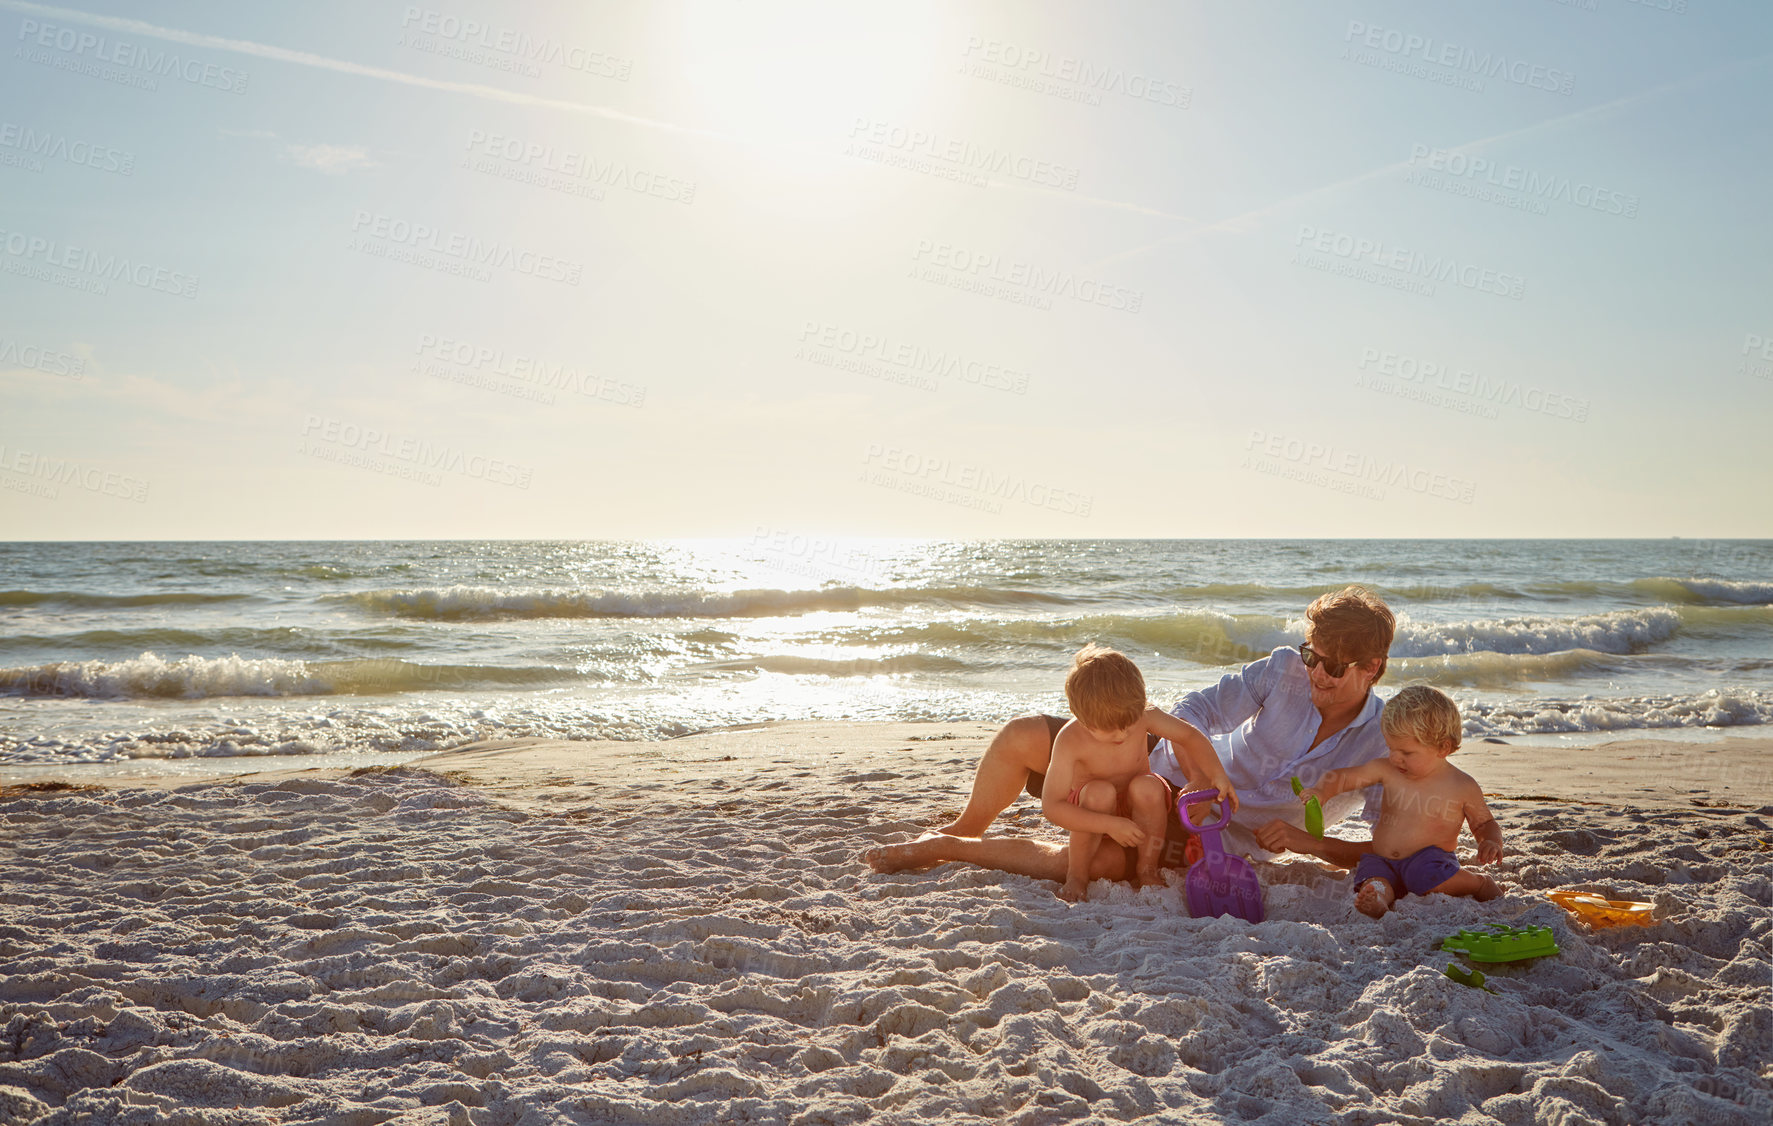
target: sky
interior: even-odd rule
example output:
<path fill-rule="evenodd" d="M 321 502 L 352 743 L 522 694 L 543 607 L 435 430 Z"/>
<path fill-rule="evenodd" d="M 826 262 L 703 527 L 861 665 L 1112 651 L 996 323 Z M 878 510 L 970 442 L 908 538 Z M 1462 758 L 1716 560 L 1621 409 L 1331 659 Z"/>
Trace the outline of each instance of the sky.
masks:
<path fill-rule="evenodd" d="M 1773 8 L 1756 0 L 1496 0 L 1487 4 L 1218 0 L 1105 7 L 1066 3 L 101 3 L 0 3 L 0 536 L 8 539 L 627 538 L 808 534 L 955 538 L 1773 536 L 1766 440 L 1773 404 L 1773 118 Z"/>

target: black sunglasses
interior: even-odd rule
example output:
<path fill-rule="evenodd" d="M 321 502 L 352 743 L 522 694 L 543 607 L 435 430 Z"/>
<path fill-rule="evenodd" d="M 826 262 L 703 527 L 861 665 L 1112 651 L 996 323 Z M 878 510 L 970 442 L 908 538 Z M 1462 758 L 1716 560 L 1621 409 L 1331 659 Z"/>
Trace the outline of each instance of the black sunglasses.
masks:
<path fill-rule="evenodd" d="M 1335 661 L 1318 654 L 1306 643 L 1300 643 L 1298 647 L 1304 664 L 1308 669 L 1322 666 L 1326 674 L 1332 678 L 1341 678 L 1352 665 L 1360 663 L 1359 661 Z"/>

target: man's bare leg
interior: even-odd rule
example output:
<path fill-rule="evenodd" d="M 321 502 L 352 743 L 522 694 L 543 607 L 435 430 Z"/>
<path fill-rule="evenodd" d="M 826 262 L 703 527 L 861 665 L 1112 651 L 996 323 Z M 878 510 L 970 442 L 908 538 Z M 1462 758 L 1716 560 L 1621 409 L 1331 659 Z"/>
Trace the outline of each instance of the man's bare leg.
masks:
<path fill-rule="evenodd" d="M 862 857 L 874 870 L 886 873 L 929 867 L 946 862 L 961 862 L 1044 880 L 1062 882 L 1068 877 L 1069 849 L 1065 846 L 1046 841 L 1018 837 L 972 838 L 930 834 L 916 841 L 879 847 L 865 852 Z M 1122 849 L 1098 849 L 1090 870 L 1090 879 L 1122 879 L 1126 874 Z"/>
<path fill-rule="evenodd" d="M 997 733 L 980 761 L 967 804 L 960 816 L 936 831 L 958 837 L 979 837 L 1004 809 L 1008 807 L 1024 789 L 1030 773 L 1045 773 L 1051 758 L 1052 736 L 1044 718 L 1038 714 L 1013 719 Z"/>
<path fill-rule="evenodd" d="M 1165 844 L 1170 790 L 1155 774 L 1134 777 L 1129 784 L 1129 803 L 1131 807 L 1131 818 L 1146 834 L 1146 840 L 1139 846 L 1137 867 L 1132 880 L 1135 889 L 1164 885 L 1160 868 Z"/>
<path fill-rule="evenodd" d="M 1387 880 L 1379 877 L 1371 877 L 1360 884 L 1356 891 L 1356 908 L 1362 913 L 1376 919 L 1382 917 L 1395 903 L 1396 893 Z"/>

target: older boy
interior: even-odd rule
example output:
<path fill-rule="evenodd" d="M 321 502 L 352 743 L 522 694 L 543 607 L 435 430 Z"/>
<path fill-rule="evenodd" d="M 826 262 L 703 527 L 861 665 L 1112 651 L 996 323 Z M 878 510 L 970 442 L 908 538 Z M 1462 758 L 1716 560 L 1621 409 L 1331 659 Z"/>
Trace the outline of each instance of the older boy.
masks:
<path fill-rule="evenodd" d="M 1403 688 L 1384 707 L 1380 722 L 1390 755 L 1362 765 L 1331 771 L 1300 797 L 1326 799 L 1346 791 L 1381 783 L 1384 803 L 1374 831 L 1372 851 L 1362 855 L 1354 873 L 1357 909 L 1375 919 L 1383 916 L 1401 895 L 1439 893 L 1488 900 L 1501 895 L 1501 887 L 1489 876 L 1462 870 L 1455 853 L 1462 824 L 1468 824 L 1478 843 L 1476 862 L 1485 865 L 1503 857 L 1501 832 L 1475 780 L 1446 761 L 1460 746 L 1462 731 L 1458 708 L 1447 695 L 1424 685 Z"/>
<path fill-rule="evenodd" d="M 1042 811 L 1048 820 L 1070 831 L 1067 874 L 1058 896 L 1073 903 L 1085 899 L 1093 859 L 1104 835 L 1128 850 L 1130 866 L 1135 867 L 1135 888 L 1162 882 L 1159 869 L 1164 850 L 1167 817 L 1176 797 L 1165 779 L 1151 771 L 1148 734 L 1177 741 L 1174 746 L 1194 746 L 1181 738 L 1196 731 L 1148 703 L 1143 678 L 1133 661 L 1113 650 L 1090 644 L 1077 653 L 1065 690 L 1074 716 L 1054 737 L 1051 764 L 1043 784 Z M 1236 810 L 1238 800 L 1221 763 L 1210 751 L 1203 754 L 1188 753 L 1183 767 L 1191 789 L 1213 789 Z"/>

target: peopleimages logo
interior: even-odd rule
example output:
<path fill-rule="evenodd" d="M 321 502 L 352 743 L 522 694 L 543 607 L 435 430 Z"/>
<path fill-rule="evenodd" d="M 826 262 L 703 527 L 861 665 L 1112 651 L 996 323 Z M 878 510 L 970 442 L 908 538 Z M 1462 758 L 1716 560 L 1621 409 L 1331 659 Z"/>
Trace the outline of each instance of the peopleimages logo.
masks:
<path fill-rule="evenodd" d="M 864 469 L 860 479 L 874 485 L 993 513 L 1002 513 L 1004 502 L 1014 502 L 1068 515 L 1088 517 L 1093 509 L 1093 496 L 968 462 L 957 462 L 884 443 L 869 443 L 863 457 Z"/>
<path fill-rule="evenodd" d="M 1006 148 L 982 146 L 971 141 L 934 132 L 864 117 L 856 117 L 849 132 L 852 145 L 845 155 L 868 155 L 854 151 L 856 145 L 870 145 L 896 152 L 911 158 L 939 162 L 962 170 L 1002 176 L 1032 184 L 1072 191 L 1077 187 L 1078 169 L 1038 159 Z"/>
<path fill-rule="evenodd" d="M 0 444 L 0 470 L 24 478 L 29 482 L 49 487 L 47 492 L 25 489 L 15 491 L 33 491 L 49 499 L 55 499 L 54 485 L 70 485 L 93 493 L 139 503 L 147 501 L 150 483 L 146 480 L 75 461 Z"/>
<path fill-rule="evenodd" d="M 1520 194 L 1533 199 L 1564 203 L 1626 218 L 1635 218 L 1638 214 L 1639 196 L 1565 177 L 1543 174 L 1511 164 L 1498 165 L 1483 157 L 1469 156 L 1461 152 L 1412 143 L 1410 163 L 1455 179 Z"/>
<path fill-rule="evenodd" d="M 502 241 L 485 242 L 476 237 L 459 232 L 451 232 L 388 215 L 359 209 L 355 212 L 351 229 L 361 242 L 365 235 L 381 244 L 404 248 L 421 255 L 440 255 L 457 263 L 465 270 L 490 267 L 575 286 L 580 284 L 584 264 L 524 249 Z M 370 251 L 378 244 L 365 243 L 351 248 Z"/>
<path fill-rule="evenodd" d="M 142 288 L 186 298 L 196 298 L 200 281 L 197 277 L 114 254 L 109 254 L 16 231 L 0 230 L 0 248 L 11 260 L 9 273 L 29 272 L 18 267 L 41 267 L 56 275 L 59 284 L 77 281 L 85 284 L 69 286 L 104 293 L 103 283 L 120 281 Z"/>
<path fill-rule="evenodd" d="M 912 271 L 919 279 L 976 291 L 1049 310 L 1054 296 L 1135 314 L 1141 310 L 1144 292 L 1111 285 L 1092 278 L 1081 277 L 1068 270 L 1047 269 L 1036 264 L 978 252 L 943 242 L 920 238 L 914 247 L 913 262 L 923 264 Z"/>
<path fill-rule="evenodd" d="M 1383 60 L 1370 52 L 1382 52 L 1399 63 L 1437 66 L 1461 75 L 1499 79 L 1523 86 L 1567 96 L 1573 94 L 1573 77 L 1565 72 L 1495 52 L 1476 50 L 1430 37 L 1351 20 L 1346 29 L 1344 57 L 1368 65 L 1381 65 Z M 1354 47 L 1369 48 L 1369 52 L 1357 53 Z M 1423 72 L 1417 77 L 1433 77 Z"/>
<path fill-rule="evenodd" d="M 627 82 L 631 76 L 632 60 L 568 43 L 550 36 L 536 37 L 513 28 L 496 26 L 430 9 L 409 6 L 404 9 L 401 26 L 408 35 L 416 33 L 529 63 L 547 63 L 596 76 Z M 404 35 L 400 44 L 434 52 L 435 45 L 421 41 L 408 41 Z"/>
<path fill-rule="evenodd" d="M 969 37 L 961 57 L 1006 70 L 1006 75 L 987 70 L 973 71 L 975 76 L 1058 96 L 1099 105 L 1101 94 L 1115 94 L 1160 105 L 1188 109 L 1192 95 L 1191 88 L 1117 66 L 1107 66 L 999 40 Z M 1015 76 L 1027 76 L 1028 81 L 1016 81 Z"/>
<path fill-rule="evenodd" d="M 1516 275 L 1496 271 L 1447 256 L 1430 256 L 1399 246 L 1389 246 L 1381 241 L 1301 224 L 1295 240 L 1295 263 L 1313 266 L 1307 252 L 1325 255 L 1391 272 L 1396 276 L 1438 283 L 1449 282 L 1477 291 L 1518 300 L 1524 296 L 1524 280 Z"/>
<path fill-rule="evenodd" d="M 84 358 L 54 349 L 48 349 L 7 338 L 0 338 L 0 368 L 13 365 L 46 373 L 78 379 L 82 377 L 85 371 L 86 362 Z"/>
<path fill-rule="evenodd" d="M 1290 463 L 1308 471 L 1317 470 L 1341 479 L 1328 486 L 1351 492 L 1365 488 L 1402 487 L 1419 494 L 1470 504 L 1475 496 L 1475 483 L 1449 474 L 1386 459 L 1320 442 L 1303 440 L 1253 428 L 1246 444 L 1245 467 L 1269 473 L 1275 466 L 1262 464 L 1261 457 Z M 1383 492 L 1376 496 L 1369 493 L 1367 499 L 1383 499 Z M 1324 481 L 1310 480 L 1306 483 L 1325 485 Z M 1284 473 L 1271 473 L 1278 476 L 1289 476 Z"/>
<path fill-rule="evenodd" d="M 1741 370 L 1745 373 L 1764 379 L 1773 379 L 1773 340 L 1773 336 L 1754 333 L 1747 333 L 1740 353 L 1744 357 Z"/>
<path fill-rule="evenodd" d="M 134 154 L 80 139 L 74 139 L 52 132 L 43 132 L 8 121 L 0 121 L 0 149 L 12 150 L 25 158 L 45 158 L 123 175 L 132 175 L 135 162 Z M 42 171 L 41 160 L 32 160 L 33 171 Z M 0 153 L 0 162 L 11 163 L 7 153 Z"/>
<path fill-rule="evenodd" d="M 96 77 L 129 80 L 126 84 L 141 85 L 147 76 L 168 77 L 228 93 L 245 94 L 249 76 L 240 70 L 181 56 L 174 51 L 137 45 L 126 41 L 24 18 L 17 37 L 25 46 L 14 53 L 27 61 L 84 72 Z M 110 65 L 115 71 L 85 65 L 85 60 Z M 63 58 L 51 57 L 38 48 L 60 52 Z M 158 88 L 150 80 L 146 80 L 148 89 Z"/>
<path fill-rule="evenodd" d="M 853 359 L 859 364 L 877 363 L 887 365 L 903 377 L 894 382 L 914 382 L 933 391 L 937 386 L 933 377 L 940 377 L 989 389 L 1026 394 L 1029 378 L 1028 373 L 1006 368 L 946 350 L 933 350 L 909 341 L 814 320 L 803 322 L 798 338 L 803 346 L 795 358 L 821 362 L 813 357 L 820 351 Z"/>
<path fill-rule="evenodd" d="M 456 382 L 485 385 L 480 381 L 513 380 L 547 391 L 564 391 L 622 406 L 640 407 L 644 404 L 647 388 L 581 371 L 568 365 L 534 356 L 426 333 L 420 336 L 416 352 L 428 362 L 419 367 L 419 373 Z"/>
<path fill-rule="evenodd" d="M 847 580 L 846 585 L 872 586 L 880 582 L 891 561 L 880 555 L 857 549 L 852 542 L 820 535 L 809 535 L 757 524 L 749 546 L 766 558 L 772 570 L 824 581 L 834 579 Z"/>
<path fill-rule="evenodd" d="M 1384 378 L 1356 382 L 1358 386 L 1468 413 L 1481 413 L 1486 417 L 1497 417 L 1496 407 L 1511 407 L 1577 423 L 1588 420 L 1591 403 L 1588 399 L 1506 379 L 1496 379 L 1461 368 L 1407 354 L 1371 347 L 1362 350 L 1359 369 Z M 1468 406 L 1483 408 L 1469 411 Z"/>
<path fill-rule="evenodd" d="M 435 486 L 438 473 L 451 473 L 496 484 L 528 489 L 533 479 L 533 467 L 524 466 L 421 438 L 396 434 L 331 417 L 307 415 L 302 431 L 303 441 L 296 452 L 400 476 L 411 476 Z M 357 459 L 336 456 L 345 452 L 357 455 Z"/>
<path fill-rule="evenodd" d="M 475 129 L 470 131 L 466 147 L 473 156 L 520 166 L 526 171 L 537 174 L 533 181 L 546 186 L 555 186 L 549 177 L 560 177 L 569 182 L 583 182 L 597 188 L 620 189 L 670 202 L 693 204 L 696 188 L 695 181 L 664 175 L 614 159 L 601 160 L 594 156 L 569 149 L 558 149 L 552 145 Z M 511 174 L 512 170 L 493 170 L 470 163 L 469 167 L 512 179 L 529 178 Z"/>

